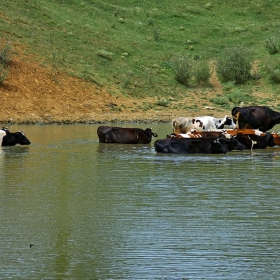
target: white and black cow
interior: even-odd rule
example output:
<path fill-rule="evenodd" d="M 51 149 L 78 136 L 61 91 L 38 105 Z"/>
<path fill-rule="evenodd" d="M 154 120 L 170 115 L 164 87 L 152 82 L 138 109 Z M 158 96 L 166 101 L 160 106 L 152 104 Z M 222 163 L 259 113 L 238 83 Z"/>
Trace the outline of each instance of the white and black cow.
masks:
<path fill-rule="evenodd" d="M 229 128 L 236 128 L 236 126 L 231 118 L 226 115 L 224 118 L 217 118 L 210 116 L 188 117 L 179 117 L 172 120 L 172 123 L 173 133 L 177 134 L 180 133 L 185 133 L 193 129 L 197 131 L 209 131 L 213 130 L 222 129 L 226 126 L 225 125 Z"/>
<path fill-rule="evenodd" d="M 1 146 L 15 146 L 16 144 L 23 145 L 29 145 L 31 144 L 30 140 L 26 137 L 23 131 L 15 132 L 14 133 L 10 132 L 7 128 L 2 128 L 0 131 L 0 135 L 4 135 L 2 138 Z M 5 132 L 5 136 L 4 134 Z"/>

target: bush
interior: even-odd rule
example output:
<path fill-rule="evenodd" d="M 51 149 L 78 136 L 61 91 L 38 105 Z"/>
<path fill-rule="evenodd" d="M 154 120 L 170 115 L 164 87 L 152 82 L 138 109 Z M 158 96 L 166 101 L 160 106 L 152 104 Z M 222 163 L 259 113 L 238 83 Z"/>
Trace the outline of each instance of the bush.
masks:
<path fill-rule="evenodd" d="M 192 77 L 193 63 L 192 59 L 188 58 L 190 57 L 181 56 L 177 56 L 173 58 L 172 63 L 172 67 L 174 71 L 176 81 L 177 81 L 183 85 L 188 86 L 190 82 Z"/>
<path fill-rule="evenodd" d="M 193 74 L 194 76 L 194 78 L 197 84 L 203 85 L 207 85 L 209 84 L 209 80 L 211 75 L 210 67 L 208 63 L 209 62 L 202 61 L 198 61 L 200 62 L 197 62 L 194 68 Z"/>
<path fill-rule="evenodd" d="M 231 81 L 237 84 L 243 84 L 251 78 L 251 72 L 252 64 L 250 60 L 248 50 L 245 48 L 237 46 L 239 47 L 227 48 L 220 58 L 218 60 L 216 66 L 216 70 L 218 75 L 222 82 L 227 82 Z"/>
<path fill-rule="evenodd" d="M 4 44 L 4 45 L 0 51 L 0 84 L 2 85 L 4 82 L 8 74 L 8 70 L 7 69 L 11 59 L 11 46 L 8 44 Z"/>
<path fill-rule="evenodd" d="M 265 63 L 265 69 L 267 73 L 268 74 L 271 81 L 277 84 L 279 84 L 280 82 L 280 59 L 275 58 L 274 57 L 272 61 L 272 59 L 268 59 Z"/>
<path fill-rule="evenodd" d="M 225 96 L 223 96 L 219 94 L 220 95 L 215 96 L 215 97 L 210 99 L 210 101 L 217 105 L 225 105 L 229 103 L 229 99 Z"/>
<path fill-rule="evenodd" d="M 0 52 L 0 62 L 4 67 L 8 67 L 9 64 L 11 59 L 11 46 L 9 45 L 5 45 Z"/>
<path fill-rule="evenodd" d="M 0 84 L 1 86 L 4 82 L 8 74 L 8 70 L 2 65 L 0 63 Z"/>
<path fill-rule="evenodd" d="M 265 41 L 265 46 L 269 53 L 269 54 L 273 55 L 274 54 L 279 53 L 280 48 L 279 45 L 278 40 L 276 36 L 272 37 L 271 37 Z"/>
<path fill-rule="evenodd" d="M 234 89 L 230 91 L 223 95 L 219 95 L 209 100 L 218 105 L 224 105 L 232 103 L 233 104 L 240 104 L 241 102 L 248 103 L 253 102 L 254 100 L 253 96 L 247 93 L 243 93 L 240 89 Z"/>
<path fill-rule="evenodd" d="M 250 95 L 246 93 L 244 93 L 239 89 L 235 89 L 226 94 L 226 95 L 229 101 L 235 104 L 241 104 L 239 103 L 244 102 L 246 103 L 252 101 L 253 101 L 253 97 Z"/>

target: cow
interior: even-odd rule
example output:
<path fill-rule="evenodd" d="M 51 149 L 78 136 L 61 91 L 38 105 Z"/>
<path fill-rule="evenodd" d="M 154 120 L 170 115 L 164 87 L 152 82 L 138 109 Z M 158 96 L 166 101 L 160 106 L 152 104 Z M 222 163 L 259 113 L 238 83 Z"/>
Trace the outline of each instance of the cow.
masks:
<path fill-rule="evenodd" d="M 235 136 L 229 134 L 228 135 L 226 130 L 223 130 L 219 131 L 207 132 L 203 132 L 189 131 L 188 133 L 184 134 L 178 134 L 173 136 L 173 137 L 178 138 L 190 138 L 194 139 L 199 138 L 203 140 L 208 139 L 213 139 L 211 140 L 219 139 L 222 144 L 225 145 L 228 151 L 237 150 L 241 150 L 245 149 L 245 146 L 237 140 Z"/>
<path fill-rule="evenodd" d="M 224 118 L 215 118 L 211 116 L 189 117 L 179 117 L 172 120 L 172 123 L 173 133 L 177 134 L 180 133 L 185 133 L 193 129 L 197 131 L 209 131 L 213 130 L 222 129 L 227 125 L 230 128 L 236 128 L 236 126 L 231 118 L 226 115 Z"/>
<path fill-rule="evenodd" d="M 4 129 L 0 129 L 0 146 L 2 146 L 3 137 L 6 136 L 6 131 Z"/>
<path fill-rule="evenodd" d="M 274 136 L 270 133 L 267 133 L 263 136 L 256 135 L 252 134 L 250 135 L 242 134 L 238 134 L 235 136 L 237 140 L 245 146 L 245 149 L 264 149 L 267 147 L 273 147 L 276 145 L 274 140 Z"/>
<path fill-rule="evenodd" d="M 193 139 L 187 138 L 176 138 L 172 137 L 170 138 L 155 140 L 154 145 L 155 150 L 157 153 L 161 153 L 184 154 L 199 154 L 197 153 L 206 154 L 227 154 L 227 149 L 218 139 L 212 140 Z"/>
<path fill-rule="evenodd" d="M 220 130 L 210 131 L 201 131 L 191 130 L 186 133 L 172 134 L 169 135 L 178 138 L 209 138 L 207 137 L 217 138 L 222 136 L 227 138 L 231 138 L 232 136 L 232 135 L 227 133 L 227 130 L 226 130 L 218 129 Z"/>
<path fill-rule="evenodd" d="M 274 138 L 274 142 L 276 146 L 280 146 L 280 138 L 279 133 L 272 132 L 272 134 Z"/>
<path fill-rule="evenodd" d="M 232 112 L 233 121 L 237 126 L 238 129 L 247 128 L 258 129 L 264 132 L 265 132 L 273 128 L 275 125 L 280 123 L 280 113 L 273 110 L 265 106 L 249 106 L 245 107 L 235 107 L 233 108 L 231 114 Z"/>
<path fill-rule="evenodd" d="M 235 137 L 233 137 L 229 139 L 225 137 L 222 137 L 218 138 L 218 139 L 222 145 L 224 145 L 228 151 L 237 150 L 241 150 L 241 151 L 247 148 Z"/>
<path fill-rule="evenodd" d="M 29 139 L 26 136 L 23 131 L 15 132 L 14 133 L 10 132 L 7 128 L 2 128 L 0 131 L 4 131 L 6 134 L 2 139 L 2 140 L 1 146 L 15 146 L 16 144 L 23 145 L 30 145 L 31 143 Z"/>
<path fill-rule="evenodd" d="M 104 126 L 99 126 L 97 129 L 97 134 L 99 139 L 99 143 L 112 143 L 133 144 L 148 144 L 152 141 L 152 136 L 156 137 L 159 136 L 155 133 L 151 131 L 153 130 L 149 128 L 145 129 L 135 128 L 124 128 L 120 127 Z"/>

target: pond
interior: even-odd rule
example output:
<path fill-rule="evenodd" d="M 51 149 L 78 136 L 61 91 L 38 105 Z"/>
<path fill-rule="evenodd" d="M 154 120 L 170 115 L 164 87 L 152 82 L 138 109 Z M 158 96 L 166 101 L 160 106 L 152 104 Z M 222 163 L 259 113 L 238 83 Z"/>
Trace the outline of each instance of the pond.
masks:
<path fill-rule="evenodd" d="M 30 146 L 3 147 L 0 151 L 1 230 L 0 235 L 0 279 L 276 279 L 280 279 L 280 235 L 280 190 L 279 185 L 280 147 L 268 148 L 263 150 L 233 151 L 223 155 L 187 155 L 155 154 L 153 143 L 145 145 L 99 144 L 96 132 L 98 125 L 82 125 L 11 126 L 10 131 L 24 130 L 32 142 Z M 171 132 L 171 124 L 129 125 L 120 126 L 145 128 L 150 127 L 162 138 Z"/>

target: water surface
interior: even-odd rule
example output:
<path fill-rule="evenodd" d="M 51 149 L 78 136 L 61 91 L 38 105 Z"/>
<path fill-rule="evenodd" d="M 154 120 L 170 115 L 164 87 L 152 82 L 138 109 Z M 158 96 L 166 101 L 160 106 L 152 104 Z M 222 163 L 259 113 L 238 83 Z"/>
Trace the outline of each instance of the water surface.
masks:
<path fill-rule="evenodd" d="M 0 279 L 280 279 L 280 245 L 279 227 L 280 205 L 279 177 L 280 163 L 280 148 L 270 148 L 263 150 L 231 152 L 225 155 L 176 155 L 156 154 L 152 144 L 145 145 L 99 144 L 96 133 L 98 125 L 30 126 L 19 126 L 13 125 L 11 131 L 24 130 L 32 142 L 30 146 L 3 147 L 0 151 L 0 208 L 1 212 L 0 253 Z M 151 127 L 163 139 L 171 130 L 171 124 L 137 125 L 123 125 L 145 128 Z"/>

